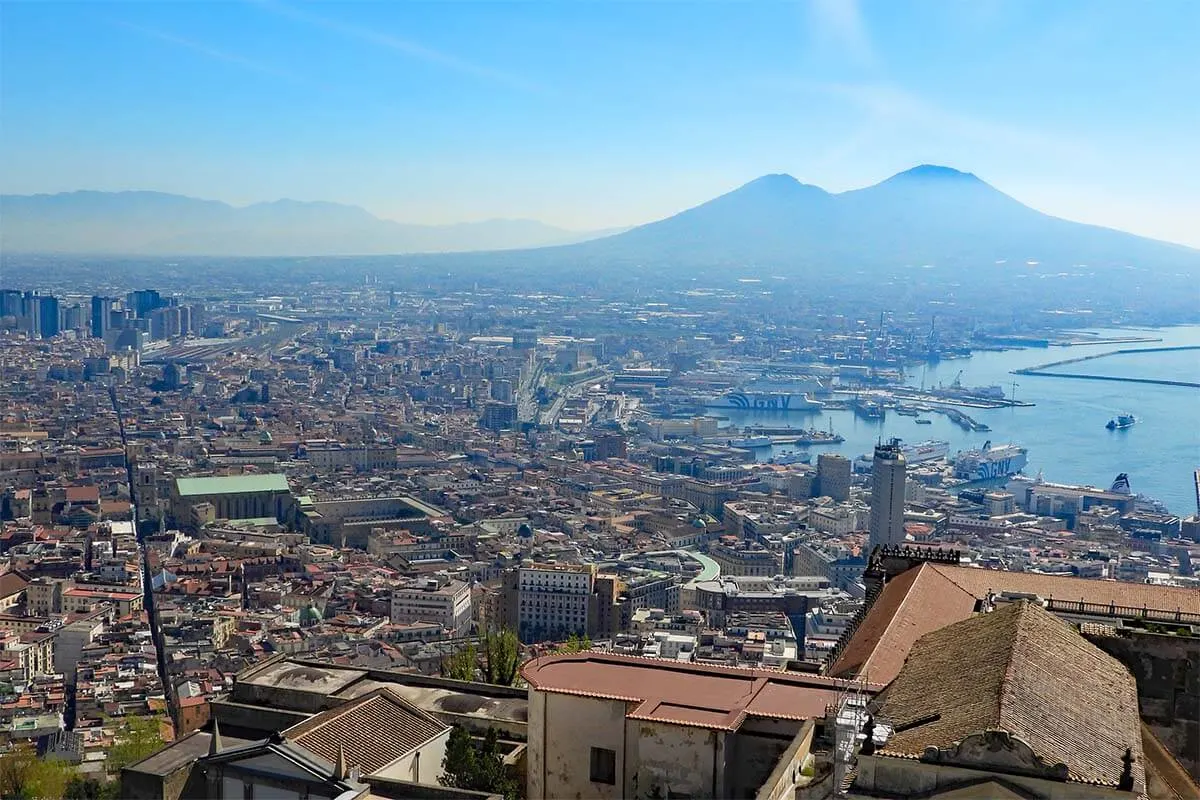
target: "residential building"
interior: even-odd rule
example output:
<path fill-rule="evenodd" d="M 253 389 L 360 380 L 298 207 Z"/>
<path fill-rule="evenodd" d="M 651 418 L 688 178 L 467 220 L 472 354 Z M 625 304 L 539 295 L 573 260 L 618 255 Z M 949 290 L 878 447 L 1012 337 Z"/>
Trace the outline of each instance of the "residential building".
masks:
<path fill-rule="evenodd" d="M 517 580 L 517 632 L 522 642 L 531 642 L 566 639 L 573 634 L 580 636 L 587 634 L 589 629 L 595 579 L 595 568 L 591 565 L 570 565 L 539 564 L 519 568 Z"/>
<path fill-rule="evenodd" d="M 727 542 L 723 540 L 709 545 L 708 556 L 720 566 L 722 574 L 762 577 L 769 577 L 783 573 L 781 555 L 765 548 L 756 542 L 743 541 Z"/>
<path fill-rule="evenodd" d="M 471 586 L 461 580 L 434 577 L 417 580 L 406 585 L 397 585 L 392 591 L 390 610 L 390 621 L 395 624 L 418 622 L 430 622 L 439 624 L 452 635 L 464 635 L 469 633 L 472 619 Z"/>
<path fill-rule="evenodd" d="M 815 720 L 824 717 L 827 706 L 836 702 L 844 684 L 821 677 L 756 669 L 704 666 L 682 662 L 592 652 L 574 655 L 541 657 L 524 665 L 521 674 L 529 685 L 528 798 L 534 800 L 568 797 L 607 798 L 638 797 L 755 797 L 783 762 L 782 772 L 792 777 L 791 761 L 801 749 L 806 758 Z"/>
<path fill-rule="evenodd" d="M 817 472 L 815 493 L 820 496 L 827 496 L 838 502 L 844 502 L 849 499 L 849 493 L 851 484 L 852 466 L 851 461 L 842 455 L 829 453 L 823 453 L 818 456 L 817 465 Z"/>

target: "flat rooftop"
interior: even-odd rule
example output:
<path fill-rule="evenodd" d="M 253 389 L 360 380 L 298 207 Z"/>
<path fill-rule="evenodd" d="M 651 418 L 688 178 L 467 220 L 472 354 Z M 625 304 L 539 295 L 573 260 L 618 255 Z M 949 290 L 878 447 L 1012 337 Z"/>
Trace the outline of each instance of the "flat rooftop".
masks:
<path fill-rule="evenodd" d="M 322 698 L 322 703 L 328 705 L 328 698 L 347 701 L 362 697 L 380 689 L 387 689 L 417 707 L 436 716 L 445 715 L 462 718 L 475 718 L 486 724 L 489 720 L 524 726 L 528 719 L 528 699 L 524 690 L 440 679 L 409 673 L 351 668 L 291 658 L 282 659 L 249 668 L 238 675 L 230 702 L 264 706 L 262 690 L 275 688 Z M 285 697 L 274 697 L 269 705 L 275 710 L 291 710 Z M 301 700 L 299 712 L 309 713 L 311 705 Z"/>
<path fill-rule="evenodd" d="M 238 675 L 238 682 L 247 685 L 314 692 L 327 695 L 337 694 L 353 683 L 363 678 L 367 674 L 364 670 L 341 668 L 330 665 L 307 663 L 300 663 L 284 660 L 269 665 L 264 669 Z"/>
<path fill-rule="evenodd" d="M 208 754 L 212 736 L 209 732 L 198 731 L 188 735 L 146 758 L 127 767 L 130 771 L 159 776 L 167 776 Z M 252 743 L 252 740 L 221 734 L 221 743 L 224 748 L 239 746 Z"/>
<path fill-rule="evenodd" d="M 631 719 L 657 720 L 679 725 L 736 731 L 747 717 L 804 720 L 824 716 L 827 706 L 836 704 L 840 693 L 848 684 L 844 681 L 806 674 L 754 669 L 709 666 L 657 659 L 590 652 L 533 659 L 522 667 L 522 675 L 533 690 L 639 703 L 627 716 Z"/>
<path fill-rule="evenodd" d="M 265 474 L 261 475 L 243 475 L 193 478 L 176 478 L 177 493 L 182 497 L 271 492 L 289 492 L 290 488 L 284 475 L 280 474 Z"/>

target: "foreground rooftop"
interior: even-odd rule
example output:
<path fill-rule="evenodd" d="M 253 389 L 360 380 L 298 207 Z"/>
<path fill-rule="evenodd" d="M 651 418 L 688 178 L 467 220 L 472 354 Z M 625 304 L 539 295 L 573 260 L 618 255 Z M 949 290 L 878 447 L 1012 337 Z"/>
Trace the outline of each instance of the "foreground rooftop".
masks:
<path fill-rule="evenodd" d="M 748 717 L 802 720 L 825 716 L 827 706 L 835 705 L 847 682 L 813 675 L 765 670 L 701 665 L 673 661 L 593 652 L 577 654 L 541 657 L 524 664 L 521 673 L 533 690 L 639 703 L 627 717 L 728 731 L 737 730 Z"/>

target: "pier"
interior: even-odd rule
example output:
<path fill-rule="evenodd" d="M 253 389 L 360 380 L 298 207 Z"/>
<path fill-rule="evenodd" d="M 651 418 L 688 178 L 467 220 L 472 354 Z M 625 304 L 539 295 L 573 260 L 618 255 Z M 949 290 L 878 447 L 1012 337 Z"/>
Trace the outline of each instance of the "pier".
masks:
<path fill-rule="evenodd" d="M 1193 388 L 1200 388 L 1200 382 L 1163 379 L 1141 378 L 1080 373 L 1073 373 L 1053 371 L 1058 367 L 1090 361 L 1116 355 L 1147 353 L 1190 351 L 1200 350 L 1200 346 L 1194 345 L 1181 346 L 1122 349 L 1057 361 L 1012 371 L 1012 374 L 1035 376 L 1107 381 Z"/>
<path fill-rule="evenodd" d="M 985 432 L 990 431 L 990 427 L 983 423 L 978 422 L 968 415 L 955 408 L 949 407 L 938 407 L 934 406 L 934 411 L 944 414 L 952 421 L 964 430 L 976 432 Z"/>

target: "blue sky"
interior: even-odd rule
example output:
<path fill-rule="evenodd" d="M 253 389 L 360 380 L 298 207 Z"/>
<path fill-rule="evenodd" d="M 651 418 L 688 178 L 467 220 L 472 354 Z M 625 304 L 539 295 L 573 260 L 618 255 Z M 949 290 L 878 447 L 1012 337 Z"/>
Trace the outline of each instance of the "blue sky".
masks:
<path fill-rule="evenodd" d="M 313 4 L 289 0 L 106 3 L 0 2 L 0 190 L 21 193 L 79 189 L 153 189 L 242 203 L 285 197 L 359 204 L 385 217 L 421 223 L 527 216 L 578 230 L 633 224 L 665 216 L 769 172 L 786 172 L 834 191 L 863 186 L 918 163 L 933 162 L 971 171 L 1029 204 L 1055 214 L 1200 246 L 1200 2 L 1116 0 L 813 0 L 809 2 L 345 2 Z"/>

